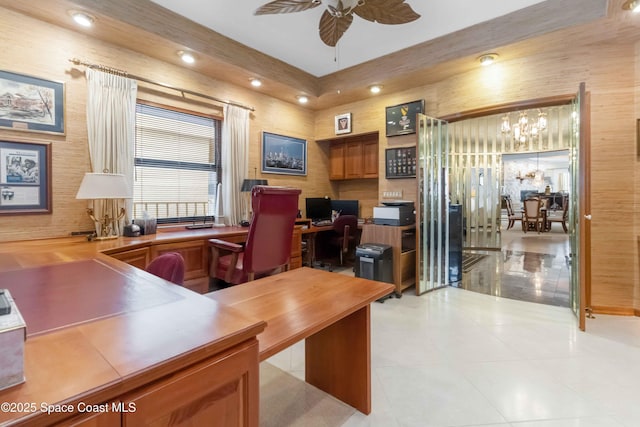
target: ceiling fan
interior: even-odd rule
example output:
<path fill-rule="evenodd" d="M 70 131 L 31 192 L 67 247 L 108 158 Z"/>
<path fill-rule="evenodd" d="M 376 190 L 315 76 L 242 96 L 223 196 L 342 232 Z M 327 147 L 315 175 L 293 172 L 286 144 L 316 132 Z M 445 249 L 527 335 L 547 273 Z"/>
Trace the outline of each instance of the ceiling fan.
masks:
<path fill-rule="evenodd" d="M 369 21 L 392 25 L 408 23 L 418 19 L 421 15 L 417 13 L 403 0 L 325 0 L 327 7 L 322 16 L 319 25 L 319 36 L 326 45 L 334 47 L 352 23 L 354 14 Z M 259 7 L 253 14 L 257 15 L 291 13 L 298 12 L 314 8 L 322 4 L 323 0 L 274 0 Z"/>

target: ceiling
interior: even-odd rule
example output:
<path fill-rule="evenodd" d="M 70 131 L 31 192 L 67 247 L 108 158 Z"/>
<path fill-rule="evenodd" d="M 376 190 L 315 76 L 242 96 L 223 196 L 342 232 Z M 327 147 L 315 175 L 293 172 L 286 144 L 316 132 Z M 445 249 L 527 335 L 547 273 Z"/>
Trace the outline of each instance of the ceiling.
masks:
<path fill-rule="evenodd" d="M 631 18 L 621 10 L 622 0 L 487 0 L 471 2 L 467 0 L 406 0 L 422 17 L 412 23 L 392 26 L 370 23 L 358 17 L 342 38 L 336 49 L 325 46 L 318 37 L 318 22 L 323 6 L 307 11 L 288 14 L 254 16 L 252 12 L 266 0 L 246 0 L 231 2 L 201 0 L 0 0 L 0 6 L 107 42 L 170 63 L 190 68 L 205 76 L 252 90 L 249 81 L 256 76 L 264 82 L 258 91 L 272 97 L 294 103 L 298 94 L 310 97 L 306 108 L 320 110 L 369 98 L 368 85 L 383 84 L 385 93 L 394 93 L 434 83 L 479 67 L 476 58 L 483 53 L 497 51 L 505 62 L 552 50 L 563 52 L 576 47 L 611 41 L 618 43 L 632 43 L 640 38 L 640 15 Z M 78 28 L 69 17 L 69 9 L 87 11 L 96 17 L 96 25 L 89 30 Z M 197 62 L 187 67 L 176 55 L 177 50 L 187 50 L 196 54 Z M 112 63 L 105 65 L 117 68 L 124 64 Z"/>
<path fill-rule="evenodd" d="M 321 16 L 327 5 L 337 2 L 325 0 L 321 6 L 301 12 L 270 15 L 253 15 L 256 9 L 268 0 L 244 0 L 231 3 L 206 0 L 152 0 L 153 2 L 208 28 L 313 75 L 319 77 L 434 39 L 537 3 L 543 0 L 487 0 L 470 2 L 466 0 L 405 0 L 422 17 L 417 20 L 403 25 L 386 25 L 370 22 L 356 16 L 352 24 L 335 48 L 325 45 L 318 36 L 318 26 Z"/>

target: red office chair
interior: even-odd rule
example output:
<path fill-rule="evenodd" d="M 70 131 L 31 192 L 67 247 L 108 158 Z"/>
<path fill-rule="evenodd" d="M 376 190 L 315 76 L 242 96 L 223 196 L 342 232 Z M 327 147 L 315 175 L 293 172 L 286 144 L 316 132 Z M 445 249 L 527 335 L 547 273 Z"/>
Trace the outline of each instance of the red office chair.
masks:
<path fill-rule="evenodd" d="M 146 269 L 146 271 L 161 278 L 181 286 L 184 284 L 184 273 L 185 267 L 183 258 L 179 253 L 173 252 L 167 252 L 153 259 Z"/>
<path fill-rule="evenodd" d="M 357 235 L 357 229 L 358 223 L 356 215 L 341 215 L 336 218 L 333 223 L 333 229 L 334 233 L 329 240 L 330 245 L 339 248 L 340 265 L 343 265 L 344 254 L 348 253 L 350 248 L 355 246 Z"/>
<path fill-rule="evenodd" d="M 254 186 L 252 190 L 252 205 L 253 215 L 246 242 L 244 246 L 217 239 L 209 239 L 209 246 L 211 250 L 210 268 L 209 273 L 210 277 L 220 279 L 230 284 L 239 284 L 279 271 L 287 270 L 291 251 L 292 237 L 296 216 L 298 212 L 298 197 L 301 192 L 299 189 L 269 186 Z"/>

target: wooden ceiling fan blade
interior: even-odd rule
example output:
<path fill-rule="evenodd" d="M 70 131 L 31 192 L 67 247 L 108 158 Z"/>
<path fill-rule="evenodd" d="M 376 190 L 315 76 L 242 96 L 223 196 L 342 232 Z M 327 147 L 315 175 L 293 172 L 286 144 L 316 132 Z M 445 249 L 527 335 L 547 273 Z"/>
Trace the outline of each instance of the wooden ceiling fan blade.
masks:
<path fill-rule="evenodd" d="M 314 8 L 318 6 L 322 3 L 320 0 L 274 0 L 259 7 L 254 13 L 254 15 L 277 14 L 298 12 Z"/>
<path fill-rule="evenodd" d="M 334 48 L 339 40 L 349 27 L 353 20 L 353 16 L 350 14 L 339 17 L 333 16 L 330 12 L 325 10 L 321 18 L 319 26 L 319 31 L 320 37 L 325 44 Z"/>
<path fill-rule="evenodd" d="M 367 0 L 363 4 L 354 8 L 353 12 L 362 18 L 372 22 L 391 25 L 402 24 L 414 21 L 422 16 L 414 11 L 409 4 L 405 3 L 405 0 Z"/>

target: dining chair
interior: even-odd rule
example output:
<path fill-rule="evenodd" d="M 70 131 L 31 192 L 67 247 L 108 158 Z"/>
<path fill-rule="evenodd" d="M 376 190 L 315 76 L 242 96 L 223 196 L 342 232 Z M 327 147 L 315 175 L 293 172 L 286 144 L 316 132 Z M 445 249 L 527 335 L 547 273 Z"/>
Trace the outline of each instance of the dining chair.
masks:
<path fill-rule="evenodd" d="M 544 221 L 544 217 L 541 211 L 542 205 L 542 201 L 538 198 L 529 198 L 524 201 L 524 205 L 522 223 L 522 228 L 525 233 L 530 230 L 535 230 L 539 233 L 543 230 L 545 226 Z"/>
<path fill-rule="evenodd" d="M 508 223 L 507 230 L 511 229 L 514 225 L 516 221 L 522 221 L 523 216 L 521 212 L 515 213 L 512 202 L 511 197 L 507 195 L 508 196 L 504 196 L 507 213 Z"/>
<path fill-rule="evenodd" d="M 210 263 L 209 276 L 232 285 L 243 283 L 278 272 L 288 270 L 291 251 L 292 238 L 295 221 L 298 211 L 298 197 L 302 190 L 293 188 L 272 186 L 253 186 L 251 198 L 253 216 L 250 223 L 246 241 L 244 245 L 229 242 L 217 239 L 208 240 L 210 251 Z"/>
<path fill-rule="evenodd" d="M 562 226 L 565 233 L 568 233 L 567 221 L 568 217 L 568 203 L 569 205 L 568 197 L 564 196 L 562 200 L 562 215 L 548 215 L 547 220 L 550 226 L 555 222 L 560 223 Z"/>

